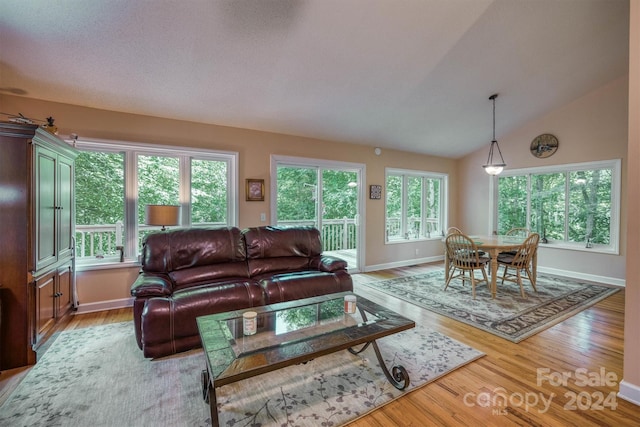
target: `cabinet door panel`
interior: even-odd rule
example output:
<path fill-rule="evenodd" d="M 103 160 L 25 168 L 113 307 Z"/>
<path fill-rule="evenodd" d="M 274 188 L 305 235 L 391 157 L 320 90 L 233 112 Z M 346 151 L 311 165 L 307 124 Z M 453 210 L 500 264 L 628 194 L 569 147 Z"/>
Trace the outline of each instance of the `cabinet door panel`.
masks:
<path fill-rule="evenodd" d="M 55 284 L 56 274 L 54 273 L 44 277 L 36 282 L 36 336 L 34 341 L 37 342 L 42 334 L 44 334 L 48 328 L 52 326 L 55 318 L 54 305 Z"/>
<path fill-rule="evenodd" d="M 35 172 L 36 194 L 35 200 L 36 206 L 36 222 L 35 226 L 36 240 L 35 244 L 36 266 L 36 271 L 57 261 L 56 244 L 56 172 L 56 157 L 55 153 L 38 147 L 36 153 L 36 168 Z"/>
<path fill-rule="evenodd" d="M 72 199 L 73 201 L 73 162 L 65 157 L 58 157 L 58 164 L 59 180 L 58 203 L 59 225 L 58 234 L 58 243 L 57 247 L 58 255 L 58 259 L 63 259 L 72 255 L 73 208 Z"/>
<path fill-rule="evenodd" d="M 58 288 L 55 317 L 58 318 L 62 316 L 71 308 L 72 302 L 72 275 L 71 266 L 66 266 L 58 270 Z"/>

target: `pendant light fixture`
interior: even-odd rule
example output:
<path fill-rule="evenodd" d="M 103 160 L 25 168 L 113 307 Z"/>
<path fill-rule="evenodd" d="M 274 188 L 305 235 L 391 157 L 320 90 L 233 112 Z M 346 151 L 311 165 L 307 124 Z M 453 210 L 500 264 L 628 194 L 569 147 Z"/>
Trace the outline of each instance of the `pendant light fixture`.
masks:
<path fill-rule="evenodd" d="M 495 135 L 495 100 L 499 94 L 494 94 L 488 98 L 493 101 L 493 139 L 491 142 L 487 163 L 483 167 L 488 174 L 493 175 L 497 175 L 501 173 L 506 165 L 503 158 L 497 141 Z M 497 157 L 494 161 L 494 148 L 497 149 L 497 152 L 500 158 L 498 162 Z"/>

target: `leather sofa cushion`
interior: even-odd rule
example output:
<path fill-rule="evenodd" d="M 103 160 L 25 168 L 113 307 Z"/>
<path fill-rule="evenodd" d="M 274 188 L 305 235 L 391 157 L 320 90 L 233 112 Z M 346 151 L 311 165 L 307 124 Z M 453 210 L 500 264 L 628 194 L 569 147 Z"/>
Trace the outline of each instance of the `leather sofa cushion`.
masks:
<path fill-rule="evenodd" d="M 329 272 L 333 272 L 341 270 L 347 270 L 348 265 L 347 261 L 336 257 L 325 255 L 321 255 L 311 259 L 309 263 L 310 269 Z"/>
<path fill-rule="evenodd" d="M 345 271 L 340 271 L 336 273 L 331 273 L 316 271 L 303 271 L 299 272 L 270 275 L 266 275 L 262 278 L 256 277 L 265 291 L 268 304 L 288 301 L 334 293 L 349 291 L 353 291 L 352 277 Z"/>
<path fill-rule="evenodd" d="M 144 275 L 139 275 L 131 288 L 131 295 L 140 298 L 159 296 L 171 295 L 173 291 L 173 285 L 169 277 L 164 274 L 155 274 L 152 273 Z"/>
<path fill-rule="evenodd" d="M 290 272 L 304 270 L 309 270 L 309 259 L 304 257 L 280 257 L 278 258 L 256 259 L 249 259 L 247 262 L 250 276 L 253 277 L 268 273 L 281 272 Z"/>
<path fill-rule="evenodd" d="M 319 255 L 322 251 L 322 246 L 320 237 L 320 233 L 316 228 L 310 227 L 285 228 L 269 226 L 270 227 L 259 227 L 249 228 L 242 231 L 246 242 L 246 250 L 247 258 L 250 259 L 289 257 L 303 257 L 310 258 Z"/>
<path fill-rule="evenodd" d="M 173 297 L 166 298 L 162 297 L 151 298 L 147 300 L 141 316 L 143 349 L 144 357 L 160 357 L 200 346 L 199 335 L 196 318 L 200 316 L 266 305 L 264 294 L 258 282 L 250 280 L 242 282 L 224 283 L 187 289 L 174 292 Z"/>
<path fill-rule="evenodd" d="M 249 278 L 247 266 L 245 261 L 236 262 L 222 263 L 196 267 L 174 271 L 169 273 L 169 275 L 175 284 L 175 289 L 180 289 L 186 286 L 190 286 L 214 282 L 223 279 L 227 280 L 231 278 L 239 278 L 238 281 Z"/>
<path fill-rule="evenodd" d="M 201 266 L 239 261 L 243 261 L 246 256 L 245 248 L 242 235 L 239 229 L 235 227 L 226 227 L 224 228 L 196 228 L 182 229 L 150 234 L 143 240 L 142 257 L 142 270 L 146 272 L 169 272 Z"/>

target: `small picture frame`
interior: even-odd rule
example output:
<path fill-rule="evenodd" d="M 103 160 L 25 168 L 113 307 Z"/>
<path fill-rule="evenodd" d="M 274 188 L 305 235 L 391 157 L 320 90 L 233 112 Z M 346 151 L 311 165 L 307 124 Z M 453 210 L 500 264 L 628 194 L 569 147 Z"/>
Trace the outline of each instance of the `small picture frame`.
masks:
<path fill-rule="evenodd" d="M 264 179 L 246 179 L 246 201 L 264 201 L 265 189 Z"/>
<path fill-rule="evenodd" d="M 382 186 L 380 185 L 370 185 L 370 199 L 381 199 L 382 191 Z"/>

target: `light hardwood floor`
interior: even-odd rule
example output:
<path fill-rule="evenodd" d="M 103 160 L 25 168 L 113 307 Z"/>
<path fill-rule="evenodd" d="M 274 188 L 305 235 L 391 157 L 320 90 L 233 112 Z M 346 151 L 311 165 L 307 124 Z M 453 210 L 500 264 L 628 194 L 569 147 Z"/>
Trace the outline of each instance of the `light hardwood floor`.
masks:
<path fill-rule="evenodd" d="M 427 325 L 440 332 L 484 352 L 486 356 L 394 401 L 351 423 L 349 427 L 431 426 L 640 426 L 640 407 L 616 397 L 619 382 L 622 378 L 624 310 L 624 294 L 623 290 L 557 325 L 519 343 L 515 344 L 477 329 L 375 291 L 361 284 L 368 281 L 385 279 L 443 268 L 441 264 L 427 264 L 419 266 L 354 275 L 354 286 L 357 293 L 397 311 L 421 324 Z M 130 308 L 97 313 L 77 315 L 67 324 L 66 329 L 82 328 L 101 324 L 131 320 L 132 314 Z M 26 370 L 2 372 L 0 379 L 0 399 L 13 389 Z M 548 369 L 548 377 L 559 378 L 560 373 L 567 372 L 571 374 L 564 385 L 550 382 L 538 374 L 538 369 Z M 570 407 L 572 395 L 576 397 L 574 409 Z M 583 369 L 585 378 L 577 378 Z M 482 397 L 489 397 L 490 401 L 486 404 Z"/>

